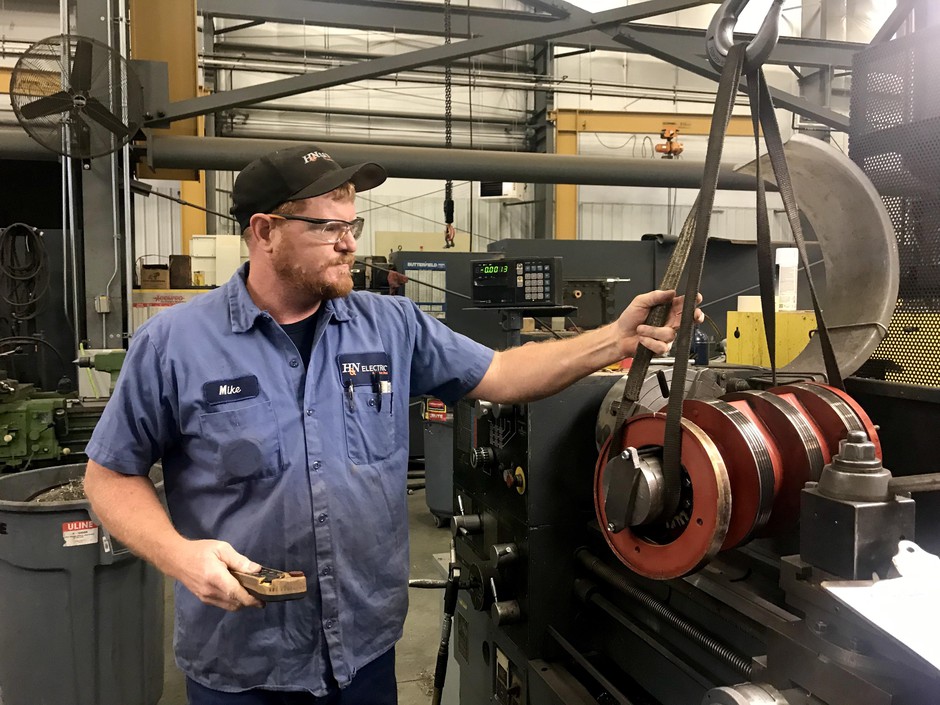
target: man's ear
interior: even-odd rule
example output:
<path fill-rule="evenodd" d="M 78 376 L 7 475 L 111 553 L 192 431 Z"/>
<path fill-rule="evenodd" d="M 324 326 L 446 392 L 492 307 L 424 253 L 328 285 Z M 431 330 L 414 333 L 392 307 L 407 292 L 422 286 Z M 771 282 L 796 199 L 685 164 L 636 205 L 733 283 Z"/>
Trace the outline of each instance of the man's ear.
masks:
<path fill-rule="evenodd" d="M 249 228 L 251 232 L 251 240 L 263 251 L 270 251 L 272 247 L 272 237 L 274 229 L 271 225 L 271 221 L 262 214 L 255 214 L 250 218 Z"/>

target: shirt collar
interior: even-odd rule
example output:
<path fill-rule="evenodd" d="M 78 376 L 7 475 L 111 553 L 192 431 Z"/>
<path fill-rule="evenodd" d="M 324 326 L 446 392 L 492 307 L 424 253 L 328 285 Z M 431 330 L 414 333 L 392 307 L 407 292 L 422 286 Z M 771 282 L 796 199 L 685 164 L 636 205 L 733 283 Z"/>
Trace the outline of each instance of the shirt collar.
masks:
<path fill-rule="evenodd" d="M 259 317 L 268 316 L 267 312 L 261 310 L 253 301 L 247 289 L 246 283 L 250 262 L 243 263 L 227 283 L 229 308 L 233 333 L 242 333 L 251 329 Z M 348 321 L 353 317 L 354 313 L 346 298 L 338 298 L 324 302 L 327 321 L 331 317 L 340 322 Z"/>

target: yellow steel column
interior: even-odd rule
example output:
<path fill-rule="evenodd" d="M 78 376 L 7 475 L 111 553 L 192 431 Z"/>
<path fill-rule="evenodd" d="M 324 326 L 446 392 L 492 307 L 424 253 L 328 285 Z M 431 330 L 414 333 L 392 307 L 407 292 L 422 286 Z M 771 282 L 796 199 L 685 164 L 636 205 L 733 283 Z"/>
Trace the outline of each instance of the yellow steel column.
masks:
<path fill-rule="evenodd" d="M 145 0 L 130 0 L 131 58 L 166 62 L 168 66 L 169 86 L 169 100 L 173 102 L 196 97 L 198 89 L 197 68 L 196 0 L 163 0 L 156 2 Z M 141 178 L 152 178 L 190 180 L 199 179 L 196 170 L 180 169 L 162 169 L 154 171 L 145 165 L 138 165 L 137 175 Z M 199 136 L 197 118 L 188 118 L 173 122 L 169 128 L 152 130 L 155 135 L 176 135 Z"/>
<path fill-rule="evenodd" d="M 158 2 L 143 0 L 130 0 L 131 41 L 131 58 L 166 62 L 168 66 L 169 86 L 169 100 L 173 102 L 196 97 L 198 93 L 196 11 L 196 0 L 162 0 Z M 200 171 L 185 169 L 151 169 L 144 164 L 137 164 L 138 178 L 172 179 L 181 181 L 180 198 L 204 207 L 206 201 L 202 175 Z M 206 220 L 204 212 L 184 206 L 181 210 L 181 254 L 188 254 L 191 235 L 206 233 Z M 163 134 L 197 136 L 202 134 L 202 118 L 190 118 L 173 122 L 169 128 L 152 131 L 157 135 Z"/>
<path fill-rule="evenodd" d="M 192 235 L 207 234 L 207 221 L 205 212 L 191 207 L 181 206 L 181 254 L 189 254 Z M 181 181 L 180 198 L 185 201 L 204 207 L 206 206 L 206 192 L 204 180 L 205 171 L 198 171 L 199 181 Z"/>
<path fill-rule="evenodd" d="M 575 240 L 578 236 L 578 187 L 574 184 L 555 184 L 555 239 Z M 578 111 L 557 111 L 555 120 L 556 132 L 555 145 L 557 154 L 578 155 Z"/>

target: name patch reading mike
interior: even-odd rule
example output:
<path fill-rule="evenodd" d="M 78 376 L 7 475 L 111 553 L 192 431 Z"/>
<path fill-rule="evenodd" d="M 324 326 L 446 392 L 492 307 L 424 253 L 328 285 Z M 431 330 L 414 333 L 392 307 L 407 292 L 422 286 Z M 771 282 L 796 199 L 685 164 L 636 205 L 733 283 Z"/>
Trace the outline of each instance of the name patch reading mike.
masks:
<path fill-rule="evenodd" d="M 203 392 L 205 400 L 208 404 L 219 404 L 249 399 L 259 396 L 259 383 L 256 376 L 251 375 L 242 377 L 208 382 L 203 385 Z"/>

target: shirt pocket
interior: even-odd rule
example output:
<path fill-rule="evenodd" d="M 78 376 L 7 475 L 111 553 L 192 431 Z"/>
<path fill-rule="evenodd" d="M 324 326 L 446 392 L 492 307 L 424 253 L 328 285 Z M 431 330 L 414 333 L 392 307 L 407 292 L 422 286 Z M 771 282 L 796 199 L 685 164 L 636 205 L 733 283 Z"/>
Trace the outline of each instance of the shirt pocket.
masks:
<path fill-rule="evenodd" d="M 263 479 L 278 476 L 282 470 L 280 433 L 275 412 L 270 400 L 243 406 L 201 414 L 200 419 L 203 443 L 209 459 L 223 484 L 231 485 L 250 480 Z"/>
<path fill-rule="evenodd" d="M 349 390 L 343 393 L 343 402 L 348 457 L 354 464 L 371 464 L 387 459 L 394 450 L 395 426 L 395 418 L 392 412 L 393 392 L 376 392 L 370 387 L 352 387 L 351 396 Z"/>

